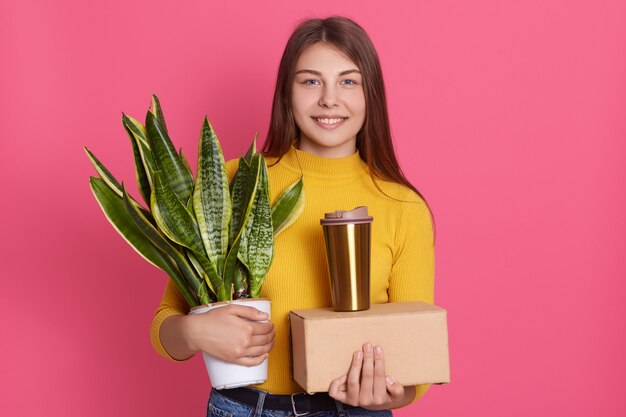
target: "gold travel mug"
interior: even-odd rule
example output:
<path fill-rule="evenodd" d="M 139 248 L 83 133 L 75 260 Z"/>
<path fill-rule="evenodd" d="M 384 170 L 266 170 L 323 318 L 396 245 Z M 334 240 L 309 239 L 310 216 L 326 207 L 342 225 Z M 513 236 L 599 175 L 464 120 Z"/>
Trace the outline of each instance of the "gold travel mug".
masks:
<path fill-rule="evenodd" d="M 340 210 L 325 214 L 324 218 L 320 221 L 323 228 L 332 295 L 333 307 L 335 311 L 357 311 L 370 309 L 370 238 L 372 217 L 368 215 L 367 207 L 361 206 L 349 211 Z"/>

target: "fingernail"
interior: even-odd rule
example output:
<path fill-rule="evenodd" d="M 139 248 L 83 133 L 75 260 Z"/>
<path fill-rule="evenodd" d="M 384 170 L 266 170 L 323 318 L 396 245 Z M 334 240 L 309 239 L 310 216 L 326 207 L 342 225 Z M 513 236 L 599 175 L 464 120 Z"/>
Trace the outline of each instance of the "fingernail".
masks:
<path fill-rule="evenodd" d="M 392 385 L 394 384 L 394 380 L 391 377 L 387 376 L 386 379 L 386 381 L 388 385 Z"/>
<path fill-rule="evenodd" d="M 365 350 L 368 354 L 369 353 L 372 351 L 372 347 L 371 344 L 367 343 L 366 345 L 365 343 Z"/>
<path fill-rule="evenodd" d="M 376 347 L 375 345 L 374 351 L 375 349 L 375 353 L 380 354 L 382 353 L 382 349 L 381 347 L 377 345 Z"/>
<path fill-rule="evenodd" d="M 360 360 L 362 357 L 363 353 L 360 351 L 356 351 L 354 354 L 355 359 Z"/>

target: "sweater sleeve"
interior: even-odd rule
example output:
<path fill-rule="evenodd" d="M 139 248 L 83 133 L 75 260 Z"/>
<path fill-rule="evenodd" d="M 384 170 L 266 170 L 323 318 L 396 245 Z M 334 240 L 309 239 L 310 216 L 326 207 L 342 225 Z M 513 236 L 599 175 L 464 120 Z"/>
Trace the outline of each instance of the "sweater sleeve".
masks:
<path fill-rule="evenodd" d="M 181 292 L 171 279 L 169 278 L 159 306 L 156 311 L 151 324 L 150 333 L 151 342 L 155 350 L 160 354 L 166 358 L 175 361 L 181 361 L 172 357 L 165 349 L 161 342 L 160 335 L 160 329 L 163 322 L 169 317 L 176 315 L 184 315 L 188 313 L 189 308 Z M 226 163 L 227 176 L 231 180 L 238 167 L 239 159 L 234 159 Z"/>
<path fill-rule="evenodd" d="M 432 222 L 430 212 L 425 202 L 416 195 L 414 200 L 403 203 L 402 209 L 396 229 L 395 244 L 396 249 L 391 270 L 389 288 L 389 302 L 423 301 L 430 304 L 434 304 L 434 243 Z M 416 394 L 411 404 L 422 397 L 429 388 L 430 384 L 416 385 Z"/>
<path fill-rule="evenodd" d="M 171 279 L 168 279 L 164 293 L 162 297 L 161 302 L 155 313 L 154 317 L 151 324 L 150 334 L 151 342 L 154 348 L 160 355 L 173 361 L 181 361 L 172 357 L 165 349 L 161 342 L 160 333 L 161 324 L 169 317 L 176 315 L 184 315 L 188 313 L 189 308 L 181 292 Z"/>
<path fill-rule="evenodd" d="M 404 202 L 401 211 L 395 234 L 395 249 L 389 281 L 389 302 L 422 301 L 433 304 L 434 300 L 434 249 L 433 230 L 430 212 L 424 201 L 420 199 L 416 201 Z"/>

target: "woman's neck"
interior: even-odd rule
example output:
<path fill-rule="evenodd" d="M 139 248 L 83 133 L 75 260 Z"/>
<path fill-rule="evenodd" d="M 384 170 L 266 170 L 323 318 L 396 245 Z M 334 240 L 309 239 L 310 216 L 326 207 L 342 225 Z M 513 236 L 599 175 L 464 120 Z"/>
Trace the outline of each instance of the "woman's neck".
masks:
<path fill-rule="evenodd" d="M 327 158 L 292 147 L 282 158 L 288 168 L 298 173 L 303 173 L 309 176 L 331 179 L 347 178 L 362 175 L 367 169 L 367 164 L 360 158 L 360 154 L 355 150 L 351 155 L 338 158 Z"/>
<path fill-rule="evenodd" d="M 298 150 L 324 158 L 342 158 L 350 156 L 357 152 L 356 145 L 356 137 L 355 139 L 336 146 L 324 146 L 309 140 L 300 140 L 296 147 Z"/>

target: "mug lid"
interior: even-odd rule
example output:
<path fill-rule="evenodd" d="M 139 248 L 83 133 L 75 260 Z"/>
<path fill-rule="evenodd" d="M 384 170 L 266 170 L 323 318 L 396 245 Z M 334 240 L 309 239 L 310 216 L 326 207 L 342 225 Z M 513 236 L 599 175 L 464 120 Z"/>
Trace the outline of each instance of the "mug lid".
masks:
<path fill-rule="evenodd" d="M 323 225 L 330 225 L 353 224 L 371 223 L 373 221 L 373 217 L 368 215 L 368 208 L 365 206 L 359 206 L 351 210 L 338 210 L 324 214 L 324 218 L 319 221 Z"/>

